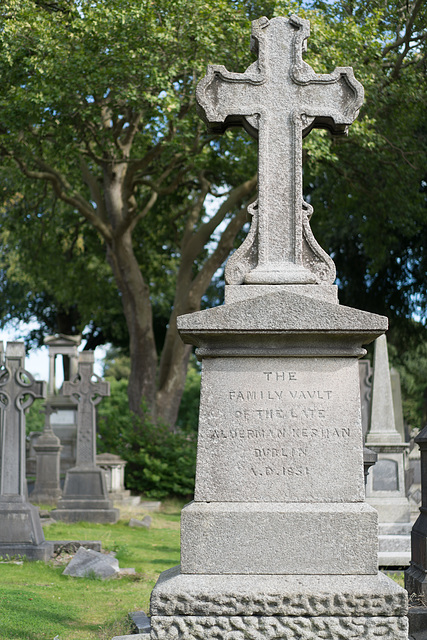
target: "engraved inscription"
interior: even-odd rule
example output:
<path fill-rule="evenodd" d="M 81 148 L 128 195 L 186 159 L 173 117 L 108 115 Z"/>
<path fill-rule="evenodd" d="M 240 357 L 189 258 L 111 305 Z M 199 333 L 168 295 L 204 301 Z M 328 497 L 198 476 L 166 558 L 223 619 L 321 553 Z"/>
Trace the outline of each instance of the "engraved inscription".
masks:
<path fill-rule="evenodd" d="M 198 499 L 213 499 L 220 495 L 222 499 L 262 500 L 267 499 L 296 501 L 337 500 L 333 488 L 338 482 L 340 489 L 340 499 L 360 499 L 363 494 L 363 463 L 360 447 L 361 438 L 360 407 L 353 391 L 358 389 L 358 364 L 343 359 L 289 358 L 235 358 L 232 362 L 215 359 L 204 362 L 202 385 L 201 421 L 199 431 L 198 478 Z M 360 468 L 360 476 L 354 482 L 347 471 L 350 466 Z M 330 484 L 331 473 L 335 479 L 335 484 Z"/>

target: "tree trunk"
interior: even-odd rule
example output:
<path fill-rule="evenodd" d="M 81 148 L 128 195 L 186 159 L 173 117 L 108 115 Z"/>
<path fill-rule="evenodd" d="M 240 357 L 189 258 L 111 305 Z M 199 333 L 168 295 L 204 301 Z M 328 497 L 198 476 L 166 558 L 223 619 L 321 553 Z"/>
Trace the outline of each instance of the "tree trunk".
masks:
<path fill-rule="evenodd" d="M 108 246 L 107 257 L 112 269 L 120 294 L 129 334 L 131 359 L 131 370 L 128 389 L 129 406 L 132 411 L 140 415 L 146 412 L 141 402 L 146 402 L 146 409 L 151 415 L 152 419 L 156 421 L 156 381 L 157 357 L 152 322 L 152 312 L 148 286 L 145 282 L 133 250 L 131 233 L 128 229 L 124 234 L 114 239 L 113 243 Z"/>

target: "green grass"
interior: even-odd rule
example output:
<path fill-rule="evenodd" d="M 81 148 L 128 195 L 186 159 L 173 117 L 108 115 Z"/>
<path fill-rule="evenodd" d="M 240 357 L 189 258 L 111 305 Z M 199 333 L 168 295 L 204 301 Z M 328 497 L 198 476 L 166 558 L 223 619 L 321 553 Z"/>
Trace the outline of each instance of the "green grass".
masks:
<path fill-rule="evenodd" d="M 114 525 L 100 525 L 85 523 L 69 524 L 57 523 L 45 528 L 46 540 L 102 540 L 103 549 L 116 552 L 120 567 L 135 567 L 137 575 L 102 581 L 98 579 L 74 578 L 62 575 L 65 566 L 55 566 L 53 562 L 25 562 L 21 564 L 0 564 L 0 640 L 53 640 L 57 637 L 61 640 L 110 640 L 114 636 L 129 632 L 127 613 L 141 609 L 148 611 L 150 593 L 159 574 L 163 571 L 179 563 L 180 557 L 179 526 L 181 503 L 168 503 L 163 512 L 152 514 L 153 522 L 150 530 L 128 527 L 128 518 Z"/>

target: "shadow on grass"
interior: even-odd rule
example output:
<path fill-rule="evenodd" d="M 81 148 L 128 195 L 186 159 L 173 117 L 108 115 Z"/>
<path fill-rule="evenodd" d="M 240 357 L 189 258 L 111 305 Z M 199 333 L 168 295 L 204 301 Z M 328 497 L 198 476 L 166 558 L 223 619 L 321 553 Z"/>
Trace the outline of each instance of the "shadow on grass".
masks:
<path fill-rule="evenodd" d="M 77 609 L 72 610 L 66 601 L 60 603 L 57 601 L 37 596 L 34 592 L 29 591 L 25 592 L 15 589 L 2 587 L 1 591 L 0 606 L 1 611 L 0 638 L 4 640 L 24 639 L 31 640 L 38 640 L 49 639 L 72 627 L 81 626 L 80 613 Z M 82 625 L 82 630 L 93 631 L 97 630 L 97 625 Z"/>

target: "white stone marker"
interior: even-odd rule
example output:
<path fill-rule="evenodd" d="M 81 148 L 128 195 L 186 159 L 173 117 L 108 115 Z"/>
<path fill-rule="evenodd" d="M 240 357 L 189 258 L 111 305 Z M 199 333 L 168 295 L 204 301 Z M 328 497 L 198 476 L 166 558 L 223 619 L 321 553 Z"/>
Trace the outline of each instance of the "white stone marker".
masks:
<path fill-rule="evenodd" d="M 331 75 L 318 76 L 301 60 L 309 30 L 309 22 L 294 17 L 263 19 L 253 22 L 253 44 L 259 59 L 243 74 L 230 73 L 223 67 L 211 67 L 197 89 L 197 101 L 210 128 L 218 132 L 239 123 L 252 132 L 259 131 L 259 211 L 253 206 L 254 220 L 247 240 L 228 263 L 225 306 L 180 317 L 177 324 L 184 341 L 195 345 L 202 364 L 202 379 L 195 500 L 182 510 L 181 566 L 163 573 L 151 595 L 151 640 L 243 640 L 247 638 L 291 640 L 408 640 L 407 593 L 377 570 L 377 512 L 364 502 L 363 448 L 359 385 L 358 358 L 367 352 L 361 347 L 387 330 L 387 318 L 338 305 L 332 264 L 314 240 L 308 224 L 309 208 L 302 200 L 300 138 L 314 126 L 325 126 L 341 134 L 356 116 L 364 93 L 349 68 L 336 69 Z"/>

